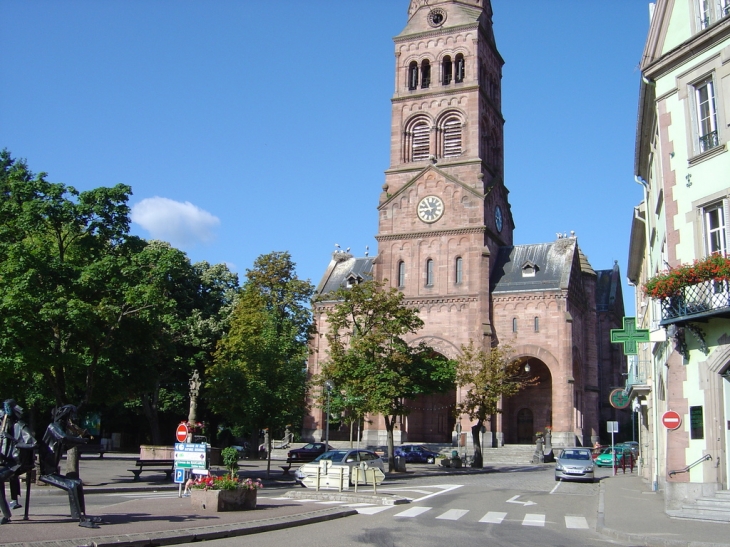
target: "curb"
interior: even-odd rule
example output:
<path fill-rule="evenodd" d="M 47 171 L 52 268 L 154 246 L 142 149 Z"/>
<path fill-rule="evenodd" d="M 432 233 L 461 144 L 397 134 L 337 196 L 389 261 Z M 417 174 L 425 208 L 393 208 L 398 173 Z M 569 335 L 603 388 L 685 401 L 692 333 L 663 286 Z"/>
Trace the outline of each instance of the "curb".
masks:
<path fill-rule="evenodd" d="M 50 541 L 15 543 L 4 544 L 3 547 L 67 547 L 72 544 L 82 547 L 147 547 L 171 545 L 235 537 L 284 529 L 342 518 L 358 514 L 355 509 L 328 508 L 292 516 L 271 518 L 252 521 L 245 523 L 192 528 L 184 531 L 169 531 L 97 537 L 56 541 Z"/>

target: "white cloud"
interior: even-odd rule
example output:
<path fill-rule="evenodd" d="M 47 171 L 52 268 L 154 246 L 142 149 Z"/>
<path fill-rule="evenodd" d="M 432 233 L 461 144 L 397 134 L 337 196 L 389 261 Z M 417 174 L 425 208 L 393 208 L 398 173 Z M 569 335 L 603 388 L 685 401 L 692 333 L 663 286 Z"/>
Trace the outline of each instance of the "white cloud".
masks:
<path fill-rule="evenodd" d="M 200 243 L 211 243 L 215 238 L 215 229 L 220 223 L 220 219 L 208 212 L 188 202 L 184 203 L 161 197 L 145 198 L 133 206 L 131 212 L 131 220 L 148 231 L 152 239 L 157 239 L 167 241 L 177 247 L 190 247 Z"/>

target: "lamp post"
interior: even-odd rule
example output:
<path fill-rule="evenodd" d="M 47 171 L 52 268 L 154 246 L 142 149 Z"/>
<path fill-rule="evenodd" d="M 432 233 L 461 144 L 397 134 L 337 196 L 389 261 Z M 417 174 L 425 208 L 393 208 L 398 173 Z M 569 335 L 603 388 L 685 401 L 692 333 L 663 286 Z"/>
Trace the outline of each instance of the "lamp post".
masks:
<path fill-rule="evenodd" d="M 327 394 L 326 424 L 325 435 L 325 450 L 328 450 L 329 434 L 330 405 L 330 395 L 334 385 L 331 380 L 326 380 L 324 384 Z"/>

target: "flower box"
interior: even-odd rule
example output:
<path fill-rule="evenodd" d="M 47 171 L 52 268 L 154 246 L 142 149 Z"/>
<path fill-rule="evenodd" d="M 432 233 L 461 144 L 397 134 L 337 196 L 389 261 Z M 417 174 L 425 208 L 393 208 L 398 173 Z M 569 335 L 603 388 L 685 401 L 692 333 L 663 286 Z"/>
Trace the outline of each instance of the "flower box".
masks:
<path fill-rule="evenodd" d="M 240 489 L 227 490 L 195 489 L 191 490 L 191 502 L 194 507 L 205 511 L 218 512 L 229 511 L 252 510 L 256 509 L 257 501 L 257 489 Z"/>

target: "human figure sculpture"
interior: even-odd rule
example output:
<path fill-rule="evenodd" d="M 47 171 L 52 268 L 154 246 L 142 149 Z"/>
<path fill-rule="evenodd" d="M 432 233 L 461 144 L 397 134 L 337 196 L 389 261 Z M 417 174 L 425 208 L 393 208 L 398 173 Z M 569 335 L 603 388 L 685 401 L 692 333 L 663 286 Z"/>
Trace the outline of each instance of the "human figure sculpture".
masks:
<path fill-rule="evenodd" d="M 25 473 L 27 486 L 26 493 L 24 520 L 28 520 L 28 514 L 31 482 L 30 475 L 34 465 L 34 450 L 37 444 L 32 432 L 22 419 L 23 409 L 12 398 L 4 401 L 0 416 L 2 416 L 2 427 L 0 427 L 0 510 L 3 515 L 0 519 L 0 525 L 8 522 L 11 516 L 10 509 L 16 509 L 22 507 L 18 501 L 20 494 L 20 476 Z M 8 505 L 5 495 L 5 482 L 9 482 L 12 504 Z"/>
<path fill-rule="evenodd" d="M 50 485 L 67 491 L 68 495 L 72 518 L 79 519 L 79 526 L 90 528 L 98 528 L 99 517 L 88 517 L 85 513 L 85 502 L 82 481 L 76 478 L 61 475 L 59 471 L 59 463 L 65 449 L 86 443 L 87 439 L 69 434 L 68 429 L 73 426 L 72 420 L 76 414 L 76 408 L 72 405 L 65 405 L 53 411 L 53 421 L 47 428 L 43 438 L 39 443 L 39 458 L 41 473 L 39 480 Z"/>

